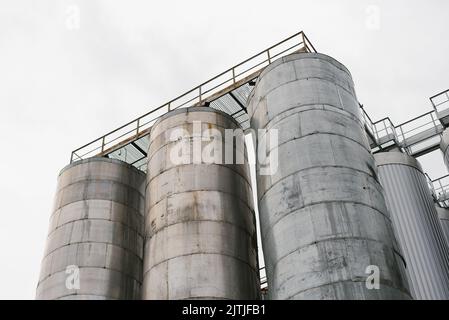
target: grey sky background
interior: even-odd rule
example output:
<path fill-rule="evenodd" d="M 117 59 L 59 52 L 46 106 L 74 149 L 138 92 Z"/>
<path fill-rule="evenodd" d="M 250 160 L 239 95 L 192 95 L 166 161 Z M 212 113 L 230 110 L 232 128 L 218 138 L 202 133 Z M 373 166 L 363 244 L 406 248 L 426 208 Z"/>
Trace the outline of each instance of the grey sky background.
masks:
<path fill-rule="evenodd" d="M 351 69 L 359 99 L 374 120 L 389 116 L 396 125 L 432 109 L 428 97 L 449 88 L 448 56 L 449 2 L 445 0 L 414 1 L 398 0 L 232 1 L 217 1 L 61 0 L 1 0 L 0 5 L 0 191 L 2 207 L 0 229 L 0 299 L 34 299 L 58 171 L 67 164 L 72 150 L 165 102 L 252 55 L 300 30 L 304 30 L 318 51 L 332 56 Z M 440 151 L 419 159 L 433 179 L 447 174 Z"/>

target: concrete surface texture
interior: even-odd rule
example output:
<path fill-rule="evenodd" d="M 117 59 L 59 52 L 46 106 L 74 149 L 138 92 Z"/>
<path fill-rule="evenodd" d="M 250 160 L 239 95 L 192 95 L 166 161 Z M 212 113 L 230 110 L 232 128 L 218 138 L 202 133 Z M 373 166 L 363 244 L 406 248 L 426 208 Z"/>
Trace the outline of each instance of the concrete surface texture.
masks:
<path fill-rule="evenodd" d="M 351 75 L 345 67 L 334 59 L 322 54 L 299 53 L 287 56 L 273 63 L 262 72 L 249 99 L 248 108 L 252 128 L 278 130 L 279 141 L 276 150 L 268 148 L 267 153 L 278 151 L 279 167 L 274 175 L 261 175 L 259 165 L 257 171 L 258 196 L 262 238 L 270 299 L 409 299 L 410 295 L 399 248 L 393 232 L 391 221 L 377 176 L 377 171 L 360 118 L 360 112 Z M 380 271 L 380 289 L 368 289 L 366 282 L 370 266 L 376 266 Z"/>

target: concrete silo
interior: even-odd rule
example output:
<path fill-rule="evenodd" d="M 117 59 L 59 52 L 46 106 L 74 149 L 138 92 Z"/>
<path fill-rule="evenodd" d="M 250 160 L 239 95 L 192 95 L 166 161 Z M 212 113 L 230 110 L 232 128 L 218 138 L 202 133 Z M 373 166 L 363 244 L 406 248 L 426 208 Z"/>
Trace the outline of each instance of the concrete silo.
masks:
<path fill-rule="evenodd" d="M 449 249 L 444 237 L 433 200 L 426 178 L 418 161 L 409 155 L 398 152 L 387 152 L 374 155 L 378 167 L 380 181 L 385 190 L 387 202 L 392 218 L 395 232 L 405 257 L 410 286 L 414 298 L 434 300 L 441 299 L 445 300 L 449 299 Z"/>
<path fill-rule="evenodd" d="M 232 139 L 226 139 L 226 129 L 235 130 L 240 128 L 231 116 L 208 107 L 197 107 L 176 110 L 164 115 L 151 129 L 148 156 L 147 189 L 145 224 L 146 241 L 145 242 L 143 299 L 259 299 L 259 285 L 255 220 L 248 164 L 243 148 L 237 148 Z M 226 145 L 233 150 L 233 159 L 241 157 L 242 164 L 228 163 L 224 160 Z M 204 159 L 205 155 L 213 155 L 211 159 Z"/>
<path fill-rule="evenodd" d="M 395 238 L 380 184 L 377 179 L 377 172 L 360 116 L 360 111 L 350 73 L 343 65 L 332 58 L 322 54 L 298 53 L 281 58 L 270 65 L 262 72 L 249 98 L 248 107 L 252 129 L 277 130 L 278 144 L 260 143 L 264 140 L 263 133 L 258 137 L 258 155 L 266 153 L 268 158 L 277 163 L 271 173 L 263 172 L 260 157 L 257 162 L 257 180 L 262 239 L 268 282 L 268 291 L 271 299 L 410 299 L 402 257 Z M 380 289 L 368 287 L 366 281 L 372 268 L 379 268 Z"/>
<path fill-rule="evenodd" d="M 140 299 L 142 278 L 143 252 L 143 221 L 145 174 L 130 165 L 120 161 L 104 158 L 92 158 L 76 162 L 64 168 L 59 175 L 54 207 L 50 222 L 49 232 L 36 295 L 36 299 Z"/>

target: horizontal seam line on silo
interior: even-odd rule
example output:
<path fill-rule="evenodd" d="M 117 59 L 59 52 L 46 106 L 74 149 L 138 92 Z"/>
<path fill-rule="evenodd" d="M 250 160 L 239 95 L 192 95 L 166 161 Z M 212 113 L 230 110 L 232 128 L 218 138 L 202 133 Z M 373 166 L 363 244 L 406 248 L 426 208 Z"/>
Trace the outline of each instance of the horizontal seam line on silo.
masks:
<path fill-rule="evenodd" d="M 46 254 L 42 261 L 51 254 L 60 249 L 68 246 L 82 244 L 102 244 L 111 245 L 122 249 L 125 251 L 129 252 L 138 258 L 138 259 L 142 260 L 144 259 L 137 254 L 137 253 L 130 249 L 123 247 L 119 245 L 108 242 L 92 241 L 85 241 L 83 242 L 74 242 L 60 246 L 55 249 L 54 249 Z"/>
<path fill-rule="evenodd" d="M 66 203 L 61 206 L 56 208 L 50 217 L 50 219 L 59 211 L 67 206 L 68 206 L 75 203 L 87 201 L 94 201 L 98 200 L 105 201 L 113 202 L 124 206 L 134 211 L 134 215 L 139 212 L 139 208 L 131 207 L 130 204 L 130 200 L 126 203 L 119 201 L 116 199 L 106 198 L 95 197 L 91 198 L 88 198 L 80 199 L 70 202 Z M 145 198 L 144 197 L 138 201 L 142 201 L 143 204 L 145 200 Z M 143 213 L 138 215 L 143 216 Z"/>
<path fill-rule="evenodd" d="M 158 266 L 164 263 L 178 258 L 196 255 L 212 255 L 225 256 L 229 258 L 234 259 L 250 268 L 251 270 L 256 272 L 258 275 L 259 269 L 258 271 L 256 267 L 251 266 L 248 262 L 235 256 L 229 254 L 212 252 L 195 252 L 193 253 L 183 254 L 163 260 L 155 264 L 154 264 L 143 272 L 144 277 L 153 269 Z"/>
<path fill-rule="evenodd" d="M 108 219 L 94 218 L 85 218 L 81 219 L 78 219 L 69 221 L 58 226 L 49 233 L 48 232 L 47 239 L 54 233 L 64 226 L 80 221 L 105 221 L 122 225 L 122 226 L 126 227 L 126 228 L 136 232 L 137 236 L 139 236 L 143 237 L 143 233 L 138 231 L 137 229 L 133 228 L 128 225 L 118 221 Z M 143 221 L 143 216 L 142 219 Z"/>
<path fill-rule="evenodd" d="M 336 165 L 321 165 L 317 166 L 314 166 L 298 170 L 288 175 L 281 177 L 283 178 L 274 183 L 270 185 L 270 187 L 265 190 L 263 194 L 259 197 L 258 198 L 259 202 L 262 201 L 266 194 L 268 192 L 274 187 L 278 184 L 282 182 L 284 180 L 299 173 L 315 169 L 322 168 L 346 169 L 358 172 L 363 174 L 373 179 L 380 187 L 380 184 L 375 180 L 374 176 L 373 176 L 362 170 L 351 167 Z"/>
<path fill-rule="evenodd" d="M 239 171 L 233 169 L 232 167 L 237 166 L 245 166 L 245 170 L 248 174 L 249 175 L 250 170 L 247 166 L 249 162 L 245 162 L 247 163 L 239 164 L 228 164 L 206 163 L 197 163 L 181 164 L 166 168 L 163 171 L 159 172 L 152 177 L 148 180 L 147 179 L 146 187 L 156 178 L 161 175 L 169 171 L 180 167 L 193 166 L 204 166 L 213 165 L 226 168 L 233 171 L 233 172 L 237 174 L 247 182 L 250 187 L 250 188 L 252 192 L 252 187 L 250 183 L 248 182 L 247 177 L 243 176 Z M 149 171 L 151 169 L 148 169 L 148 173 Z M 149 178 L 149 173 L 148 176 Z"/>
<path fill-rule="evenodd" d="M 138 189 L 131 185 L 122 182 L 109 179 L 105 178 L 106 179 L 90 178 L 82 178 L 84 179 L 77 180 L 68 184 L 63 185 L 62 187 L 57 189 L 56 194 L 57 195 L 58 194 L 66 188 L 73 185 L 78 184 L 86 184 L 82 182 L 89 182 L 87 183 L 94 182 L 109 182 L 112 184 L 117 184 L 126 187 L 127 189 L 131 189 L 140 195 L 144 198 L 144 194 Z M 145 181 L 144 179 L 143 182 Z"/>
<path fill-rule="evenodd" d="M 149 163 L 160 150 L 170 145 L 175 144 L 179 142 L 178 140 L 170 140 L 159 148 L 155 150 L 154 151 L 151 155 L 149 154 L 147 158 L 147 163 Z M 194 143 L 193 138 L 197 138 L 196 137 L 190 136 L 186 137 L 183 137 L 183 140 L 192 140 L 192 143 Z M 215 142 L 215 139 L 211 139 L 213 140 L 205 141 L 201 140 L 200 142 Z M 220 140 L 223 142 L 222 145 L 226 146 L 226 142 L 225 139 Z M 237 150 L 237 147 L 232 142 L 233 150 Z M 245 152 L 244 155 L 245 160 L 247 160 L 247 157 Z M 243 133 L 243 138 L 245 137 Z"/>
<path fill-rule="evenodd" d="M 103 267 L 89 266 L 78 266 L 78 269 L 98 269 L 102 270 L 111 271 L 122 274 L 123 275 L 133 280 L 139 284 L 141 285 L 144 282 L 137 279 L 133 276 L 132 275 L 121 271 L 116 269 Z M 53 277 L 59 273 L 66 273 L 66 270 L 61 270 L 56 272 L 55 272 L 44 278 L 38 282 L 38 288 L 39 286 L 39 285 Z"/>
<path fill-rule="evenodd" d="M 108 299 L 117 300 L 120 298 L 114 298 L 110 296 L 95 294 L 87 294 L 89 293 L 78 294 L 74 293 L 76 294 L 72 294 L 60 296 L 56 298 L 54 298 L 52 299 L 61 300 L 60 298 L 68 297 L 73 296 L 87 296 L 104 297 Z"/>
<path fill-rule="evenodd" d="M 125 203 L 118 200 L 110 197 L 108 198 L 103 198 L 97 197 L 99 198 L 92 197 L 94 198 L 87 198 L 79 199 L 60 205 L 58 203 L 53 212 L 54 213 L 60 209 L 70 204 L 77 202 L 93 200 L 102 200 L 115 202 L 121 204 L 130 208 L 138 212 L 139 212 L 139 209 L 131 206 L 129 201 Z M 143 194 L 135 189 L 131 188 L 131 190 L 135 192 L 139 197 L 140 201 L 144 201 L 145 197 Z M 55 200 L 60 196 L 58 195 L 66 189 L 64 188 L 62 189 L 56 193 Z M 77 182 L 69 185 L 71 186 L 77 184 L 82 185 L 85 183 Z M 108 193 L 108 197 L 112 194 Z M 103 180 L 96 180 L 99 181 L 103 181 Z M 108 181 L 109 180 L 105 180 L 104 181 Z M 58 200 L 61 201 L 61 199 Z"/>
<path fill-rule="evenodd" d="M 344 280 L 340 281 L 335 281 L 331 282 L 321 285 L 313 287 L 303 290 L 299 291 L 285 299 L 286 300 L 290 299 L 299 294 L 310 290 L 317 289 L 323 287 L 340 283 L 359 283 L 366 282 L 366 280 Z M 386 286 L 401 292 L 406 296 L 412 297 L 410 295 L 405 292 L 404 293 L 405 288 L 400 288 L 384 283 L 383 284 L 381 280 L 380 283 L 382 286 Z"/>
<path fill-rule="evenodd" d="M 248 202 L 237 195 L 237 194 L 225 191 L 212 189 L 201 189 L 197 190 L 191 190 L 173 193 L 167 194 L 167 195 L 156 202 L 145 211 L 148 212 L 154 207 L 171 196 L 178 195 L 186 193 L 201 192 L 215 192 L 222 193 L 233 196 L 234 197 L 245 204 L 253 213 L 255 209 L 250 207 Z M 252 191 L 251 194 L 251 202 L 254 206 L 252 194 Z M 146 213 L 145 218 L 147 215 Z"/>
<path fill-rule="evenodd" d="M 58 218 L 58 223 L 56 227 L 52 229 L 48 230 L 50 231 L 47 235 L 47 237 L 59 228 L 68 224 L 71 223 L 78 221 L 83 221 L 90 220 L 97 221 L 95 220 L 107 221 L 121 224 L 121 225 L 125 226 L 139 234 L 141 234 L 141 232 L 139 232 L 137 228 L 133 227 L 132 227 L 128 224 L 115 220 L 110 219 L 98 218 L 93 218 L 89 217 L 85 218 L 78 218 L 74 220 L 70 220 L 61 224 L 59 224 L 60 215 Z M 133 215 L 140 219 L 137 220 L 144 220 L 144 215 L 132 213 L 128 213 L 125 215 Z M 55 216 L 57 214 L 53 214 L 51 217 Z M 76 201 L 79 202 L 81 201 Z"/>
<path fill-rule="evenodd" d="M 265 129 L 270 126 L 274 120 L 274 125 L 279 122 L 291 116 L 295 115 L 299 113 L 314 111 L 322 111 L 336 113 L 352 120 L 358 124 L 363 131 L 364 129 L 364 124 L 361 119 L 357 117 L 353 114 L 342 108 L 328 103 L 311 103 L 303 104 L 299 103 L 288 109 L 280 113 L 276 114 L 274 118 L 268 121 L 263 128 L 258 129 Z M 303 110 L 299 110 L 305 107 L 310 107 L 317 106 L 325 107 L 324 106 L 333 108 L 339 110 L 340 112 L 334 110 L 319 108 L 315 108 Z M 298 109 L 298 112 L 293 113 L 289 115 L 284 115 L 296 109 Z M 252 117 L 255 114 L 253 113 Z"/>
<path fill-rule="evenodd" d="M 229 114 L 221 110 L 213 108 L 198 106 L 193 106 L 182 108 L 179 106 L 173 109 L 169 112 L 165 113 L 153 120 L 156 120 L 154 124 L 150 127 L 152 128 L 157 126 L 164 121 L 172 118 L 177 116 L 186 115 L 190 113 L 197 113 L 214 114 L 218 114 L 224 118 L 234 123 L 238 127 L 240 127 L 239 123 Z M 198 108 L 203 108 L 203 110 L 198 110 Z M 171 115 L 170 112 L 174 112 Z"/>
<path fill-rule="evenodd" d="M 147 238 L 151 240 L 151 238 L 159 232 L 169 227 L 181 224 L 191 223 L 206 222 L 211 222 L 219 224 L 225 224 L 233 226 L 238 229 L 242 230 L 251 238 L 253 235 L 243 226 L 223 220 L 202 219 L 194 219 L 196 220 L 192 220 L 182 221 L 170 224 L 165 225 L 162 227 L 153 232 L 153 236 L 148 236 Z M 255 227 L 253 231 L 256 231 Z M 146 233 L 145 231 L 145 235 L 147 235 Z"/>
<path fill-rule="evenodd" d="M 164 132 L 170 129 L 185 125 L 193 125 L 193 121 L 198 121 L 196 120 L 189 121 L 185 119 L 185 114 L 189 112 L 185 112 L 166 117 L 165 119 L 157 119 L 160 120 L 159 124 L 155 124 L 151 127 L 155 127 L 160 126 L 160 122 L 161 123 L 166 120 L 172 119 L 177 116 L 183 115 L 184 114 L 184 118 L 183 118 L 179 121 L 178 121 L 173 125 L 166 126 L 162 132 L 156 136 L 156 138 L 160 136 Z M 222 111 L 217 109 L 212 108 L 209 110 L 215 110 L 213 111 L 205 111 L 209 114 L 213 114 L 216 113 L 221 115 L 222 116 L 223 116 L 222 112 L 226 115 L 225 119 L 234 125 L 235 129 L 241 129 L 241 128 L 235 119 L 229 115 Z M 206 123 L 214 125 L 218 127 L 224 128 L 226 128 L 221 125 L 221 122 L 225 122 L 226 121 L 221 121 L 219 120 L 214 122 L 210 122 L 210 120 L 204 122 L 202 123 Z M 151 145 L 151 143 L 155 140 L 149 140 L 150 144 L 149 145 Z M 167 113 L 162 116 L 164 116 L 168 115 L 168 113 Z M 219 112 L 214 112 L 217 111 Z"/>
<path fill-rule="evenodd" d="M 150 140 L 150 142 L 148 148 L 148 155 L 154 155 L 155 152 L 159 150 L 164 146 L 168 144 L 167 142 L 155 150 L 151 153 L 149 153 L 151 146 L 155 141 L 155 140 L 161 136 L 161 135 L 166 134 L 167 130 L 173 129 L 174 128 L 178 128 L 184 130 L 182 126 L 183 125 L 192 125 L 193 127 L 193 122 L 184 122 L 186 123 L 181 123 L 168 128 L 167 128 L 154 138 L 155 139 Z M 244 130 L 240 128 L 227 128 L 220 125 L 214 124 L 216 123 L 205 122 L 199 121 L 202 123 L 211 124 L 217 127 L 221 128 L 225 130 L 232 129 L 230 130 L 235 130 L 239 129 L 243 132 L 245 131 Z M 170 141 L 168 142 L 178 142 L 176 141 L 172 141 L 168 139 L 165 139 Z M 193 138 L 193 136 L 189 136 L 189 138 Z M 201 135 L 203 132 L 201 128 L 201 130 Z M 152 157 L 148 158 L 151 159 L 151 158 Z M 214 129 L 216 128 L 211 128 Z"/>
<path fill-rule="evenodd" d="M 302 136 L 300 137 L 294 137 L 291 139 L 280 144 L 279 144 L 275 147 L 269 150 L 267 150 L 269 154 L 270 152 L 274 150 L 290 142 L 300 140 L 311 136 L 320 135 L 326 135 L 337 136 L 345 139 L 355 143 L 360 146 L 371 156 L 373 156 L 372 155 L 371 151 L 367 149 L 364 145 L 357 141 L 349 137 L 345 136 L 341 134 L 328 132 L 314 132 Z"/>
<path fill-rule="evenodd" d="M 330 61 L 326 59 L 321 58 L 317 56 L 313 56 L 307 57 L 305 56 L 298 59 L 293 59 L 289 61 L 279 60 L 279 59 L 272 63 L 276 63 L 276 61 L 280 61 L 277 65 L 271 68 L 267 69 L 269 65 L 263 69 L 261 73 L 257 78 L 258 80 L 263 78 L 270 72 L 277 69 L 277 68 L 285 65 L 286 64 L 293 63 L 297 61 L 309 59 L 312 60 L 317 60 L 321 62 L 324 62 L 333 66 L 343 72 L 347 74 L 350 78 L 353 81 L 352 76 L 349 70 L 341 63 L 337 61 L 336 62 L 340 65 L 337 65 Z M 295 66 L 293 68 L 296 70 Z M 328 57 L 332 59 L 331 57 L 327 56 Z M 283 58 L 282 56 L 281 59 Z"/>
<path fill-rule="evenodd" d="M 68 203 L 57 209 L 52 213 L 49 219 L 50 220 L 54 217 L 58 215 L 59 215 L 58 220 L 58 224 L 61 215 L 60 211 L 66 207 L 73 204 L 80 202 L 95 200 L 100 200 L 104 201 L 113 202 L 122 205 L 127 208 L 126 213 L 127 216 L 130 215 L 136 216 L 138 218 L 143 218 L 144 216 L 144 212 L 143 214 L 137 213 L 140 211 L 132 207 L 128 207 L 126 204 L 116 201 L 108 199 L 98 199 L 92 198 L 94 199 L 86 199 L 78 200 Z M 88 220 L 92 218 L 85 218 L 81 219 L 82 218 L 76 220 Z M 115 220 L 102 219 L 101 220 L 113 221 Z M 130 213 L 129 211 L 135 211 Z"/>
<path fill-rule="evenodd" d="M 269 90 L 265 91 L 263 95 L 259 95 L 259 97 L 264 98 L 269 94 L 275 90 L 283 86 L 296 82 L 306 81 L 310 79 L 319 80 L 323 82 L 330 83 L 338 87 L 343 90 L 347 93 L 351 95 L 356 101 L 355 93 L 351 92 L 340 84 L 336 82 L 326 78 L 316 76 L 313 76 L 309 77 L 303 77 L 294 79 L 289 81 L 283 82 L 279 85 Z"/>
<path fill-rule="evenodd" d="M 330 200 L 328 201 L 320 201 L 309 204 L 293 210 L 287 211 L 282 218 L 278 219 L 275 223 L 270 225 L 271 226 L 267 230 L 271 232 L 271 229 L 288 215 L 296 211 L 304 209 L 308 207 L 310 207 L 322 204 L 331 203 L 346 203 L 351 204 L 351 203 L 363 206 L 372 209 L 377 212 L 379 213 L 391 223 L 393 223 L 392 222 L 391 218 L 384 213 L 378 209 L 365 203 L 358 202 L 354 201 L 341 201 L 343 200 L 335 201 Z M 265 236 L 262 236 L 262 239 L 265 239 Z M 266 232 L 265 228 L 264 230 L 264 234 Z"/>
<path fill-rule="evenodd" d="M 391 223 L 391 218 L 387 216 L 383 213 L 377 209 L 373 207 L 366 204 L 352 201 L 322 201 L 320 202 L 316 202 L 312 204 L 301 207 L 287 212 L 279 219 L 270 225 L 268 229 L 263 229 L 264 235 L 261 235 L 261 239 L 264 240 L 272 231 L 274 227 L 275 226 L 285 218 L 289 215 L 297 211 L 304 209 L 308 207 L 314 206 L 322 204 L 333 203 L 351 203 L 363 206 L 372 209 L 377 212 L 379 213 Z M 314 242 L 318 242 L 320 241 L 316 241 Z"/>
<path fill-rule="evenodd" d="M 145 173 L 138 169 L 134 166 L 118 159 L 101 157 L 97 156 L 93 156 L 91 157 L 86 158 L 79 160 L 77 160 L 67 165 L 62 169 L 60 171 L 58 175 L 58 177 L 60 176 L 69 170 L 79 165 L 84 165 L 89 164 L 95 162 L 101 162 L 105 163 L 105 162 L 119 165 L 125 167 L 129 169 L 138 175 L 142 176 L 143 179 L 145 174 Z"/>
<path fill-rule="evenodd" d="M 150 162 L 159 151 L 163 148 L 168 146 L 172 144 L 178 143 L 178 141 L 171 141 L 166 144 L 165 144 L 154 152 L 151 156 L 152 157 L 148 158 L 147 164 L 151 163 Z M 246 152 L 244 152 L 244 156 L 243 157 L 246 162 L 240 164 L 240 165 L 244 165 L 244 164 L 248 163 L 248 158 Z M 234 141 L 232 144 L 233 148 L 233 150 L 237 151 L 237 147 L 234 145 Z M 227 165 L 239 165 L 239 164 L 235 163 L 228 163 Z M 189 139 L 190 140 L 194 138 L 195 137 L 188 137 Z M 193 155 L 189 153 L 189 162 L 190 160 L 190 156 Z M 236 152 L 232 154 L 237 156 L 237 152 Z M 222 163 L 221 165 L 225 165 L 227 164 L 226 163 Z M 222 152 L 222 156 L 224 154 L 225 156 L 225 153 Z M 226 143 L 224 143 L 222 144 L 226 146 Z M 205 141 L 206 142 L 212 142 L 210 141 Z M 203 141 L 201 141 L 201 142 L 205 142 Z M 209 163 L 204 163 L 207 164 Z"/>
<path fill-rule="evenodd" d="M 224 297 L 205 296 L 192 296 L 194 297 L 181 298 L 177 298 L 174 300 L 180 300 L 182 301 L 196 299 L 202 299 L 207 298 L 207 300 L 213 300 L 211 299 L 222 300 L 236 300 L 236 299 Z M 171 298 L 170 300 L 172 300 Z"/>
<path fill-rule="evenodd" d="M 392 163 L 388 163 L 377 165 L 377 167 L 393 166 L 404 167 L 408 167 L 419 172 L 421 174 L 423 174 L 423 172 L 417 168 L 413 166 L 408 164 L 395 162 L 390 162 Z M 376 153 L 379 154 L 381 153 Z"/>
<path fill-rule="evenodd" d="M 76 266 L 80 269 L 97 269 L 111 271 L 122 274 L 123 276 L 128 278 L 134 281 L 140 285 L 142 285 L 143 281 L 144 280 L 139 280 L 134 276 L 131 273 L 123 272 L 119 270 L 112 268 L 101 267 L 91 266 Z M 62 272 L 66 273 L 65 269 L 61 270 L 59 270 L 49 275 L 42 279 L 38 281 L 38 287 L 45 282 L 59 273 L 63 273 Z"/>
<path fill-rule="evenodd" d="M 147 212 L 148 212 L 165 199 L 169 197 L 178 195 L 186 193 L 203 192 L 214 192 L 223 193 L 230 196 L 234 197 L 238 201 L 239 201 L 246 207 L 250 210 L 250 212 L 254 214 L 255 210 L 255 209 L 250 207 L 248 203 L 233 193 L 226 192 L 222 191 L 212 190 L 195 190 L 191 191 L 188 191 L 176 193 L 173 193 L 159 201 L 149 208 L 148 208 Z M 146 220 L 149 214 L 150 213 L 147 213 L 144 218 Z"/>
<path fill-rule="evenodd" d="M 284 259 L 298 251 L 311 246 L 316 246 L 321 243 L 332 242 L 337 241 L 339 242 L 349 240 L 353 240 L 372 242 L 378 243 L 382 245 L 383 246 L 385 246 L 385 243 L 381 241 L 367 238 L 352 236 L 353 237 L 349 237 L 345 236 L 347 237 L 336 237 L 324 239 L 316 241 L 310 242 L 307 244 L 300 247 L 298 247 L 288 253 L 277 259 L 276 263 L 273 264 L 272 269 L 272 274 L 275 271 L 279 262 Z M 388 248 L 391 248 L 391 251 L 396 252 L 393 247 L 388 246 Z"/>
<path fill-rule="evenodd" d="M 252 186 L 250 182 L 248 181 L 246 177 L 245 177 L 237 171 L 230 166 L 234 166 L 238 165 L 238 164 L 223 164 L 209 163 L 211 164 L 205 163 L 201 163 L 197 164 L 193 163 L 188 163 L 190 164 L 181 164 L 164 170 L 153 177 L 146 182 L 146 188 L 148 188 L 148 185 L 155 179 L 165 173 L 178 168 L 182 168 L 190 166 L 216 166 L 220 168 L 224 168 L 232 171 L 245 181 L 248 185 L 252 192 Z M 245 165 L 246 167 L 246 164 L 240 164 L 241 166 Z M 250 170 L 246 170 L 249 174 Z"/>
<path fill-rule="evenodd" d="M 350 95 L 358 102 L 357 99 L 354 94 L 339 84 L 335 82 L 328 79 L 317 77 L 305 77 L 307 78 L 303 78 L 291 80 L 283 83 L 269 90 L 265 91 L 263 95 L 258 95 L 259 98 L 262 99 L 266 98 L 270 93 L 279 88 L 288 84 L 295 83 L 293 82 L 305 81 L 311 79 L 319 80 L 325 82 L 330 83 L 340 88 Z M 250 115 L 252 116 L 254 113 Z M 253 109 L 256 110 L 257 108 Z"/>
<path fill-rule="evenodd" d="M 185 193 L 189 193 L 197 191 L 203 191 L 205 192 L 210 191 L 219 192 L 232 195 L 236 197 L 244 202 L 248 199 L 242 199 L 239 194 L 220 190 L 212 189 L 196 189 L 194 190 L 189 190 L 178 192 L 166 193 L 161 199 L 157 201 L 149 207 L 147 211 L 149 210 L 162 201 L 172 195 L 175 195 Z M 252 198 L 252 196 L 253 192 L 251 184 L 243 177 L 237 173 L 245 182 L 249 188 L 251 192 L 249 194 L 252 203 L 253 196 Z M 147 187 L 147 189 L 150 188 L 148 182 Z M 172 170 L 176 168 L 177 167 L 170 169 L 168 170 Z M 236 173 L 234 170 L 227 168 L 230 170 L 235 172 Z M 152 179 L 154 180 L 157 176 Z"/>

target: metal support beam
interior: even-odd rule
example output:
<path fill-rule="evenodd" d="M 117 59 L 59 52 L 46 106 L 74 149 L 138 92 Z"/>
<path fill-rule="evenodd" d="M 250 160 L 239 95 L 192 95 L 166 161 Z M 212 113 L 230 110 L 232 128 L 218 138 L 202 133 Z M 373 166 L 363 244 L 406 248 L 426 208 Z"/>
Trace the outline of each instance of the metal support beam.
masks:
<path fill-rule="evenodd" d="M 245 111 L 247 114 L 247 110 L 246 108 L 235 95 L 231 92 L 229 92 L 230 97 L 239 105 L 241 109 Z"/>
<path fill-rule="evenodd" d="M 147 155 L 147 153 L 141 148 L 133 141 L 132 143 L 131 141 L 131 145 L 135 148 L 146 157 Z"/>

